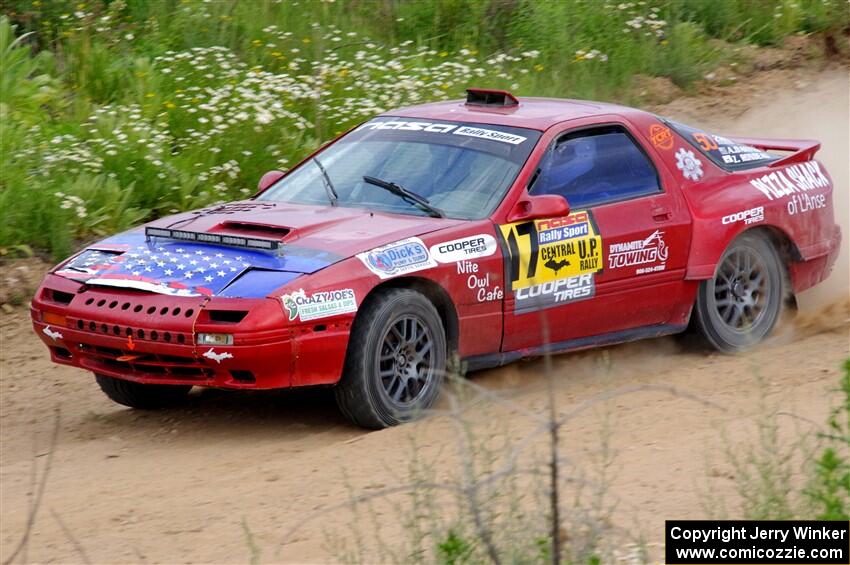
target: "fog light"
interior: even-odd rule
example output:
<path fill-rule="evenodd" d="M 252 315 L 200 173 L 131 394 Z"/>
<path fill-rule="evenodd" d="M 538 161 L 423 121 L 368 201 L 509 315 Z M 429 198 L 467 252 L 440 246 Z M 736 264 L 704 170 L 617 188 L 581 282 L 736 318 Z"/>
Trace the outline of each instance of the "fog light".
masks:
<path fill-rule="evenodd" d="M 42 312 L 42 321 L 50 325 L 65 327 L 67 323 L 66 316 L 49 312 Z"/>
<path fill-rule="evenodd" d="M 221 346 L 233 344 L 233 334 L 216 333 L 197 333 L 197 344 L 200 345 Z"/>

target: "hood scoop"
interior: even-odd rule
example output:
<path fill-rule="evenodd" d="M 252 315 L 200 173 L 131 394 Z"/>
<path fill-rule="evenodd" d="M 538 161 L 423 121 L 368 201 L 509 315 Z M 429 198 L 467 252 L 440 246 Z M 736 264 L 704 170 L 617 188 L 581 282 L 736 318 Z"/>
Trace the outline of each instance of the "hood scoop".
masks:
<path fill-rule="evenodd" d="M 226 221 L 216 225 L 209 230 L 209 233 L 222 233 L 250 237 L 257 237 L 279 241 L 282 240 L 292 232 L 291 228 L 269 224 L 240 221 Z"/>

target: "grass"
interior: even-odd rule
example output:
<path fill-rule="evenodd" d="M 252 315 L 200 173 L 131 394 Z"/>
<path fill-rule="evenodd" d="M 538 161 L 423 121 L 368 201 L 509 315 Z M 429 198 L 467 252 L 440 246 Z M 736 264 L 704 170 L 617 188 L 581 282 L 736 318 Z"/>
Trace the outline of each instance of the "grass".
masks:
<path fill-rule="evenodd" d="M 285 168 L 321 142 L 382 111 L 402 105 L 462 96 L 467 85 L 509 88 L 522 94 L 632 101 L 628 90 L 636 74 L 666 77 L 685 88 L 731 55 L 726 42 L 772 45 L 795 33 L 838 33 L 850 24 L 845 0 L 653 0 L 621 3 L 580 0 L 441 0 L 406 2 L 395 0 L 256 0 L 251 2 L 183 0 L 3 0 L 0 21 L 0 220 L 0 246 L 6 253 L 20 245 L 61 258 L 84 241 L 124 229 L 146 219 L 251 194 L 258 178 L 269 168 Z"/>
<path fill-rule="evenodd" d="M 834 405 L 824 426 L 762 404 L 760 412 L 754 419 L 755 433 L 751 439 L 742 442 L 728 443 L 725 456 L 730 471 L 727 477 L 733 479 L 736 495 L 732 508 L 726 508 L 723 500 L 718 500 L 714 490 L 706 495 L 706 510 L 716 518 L 726 518 L 760 520 L 846 520 L 850 519 L 850 359 L 846 359 L 838 385 L 831 393 Z"/>
<path fill-rule="evenodd" d="M 279 560 L 300 527 L 327 514 L 349 511 L 351 520 L 345 531 L 327 530 L 328 548 L 340 563 L 437 563 L 448 565 L 475 563 L 574 563 L 653 562 L 639 524 L 633 532 L 616 525 L 616 514 L 629 506 L 614 489 L 616 453 L 610 440 L 621 431 L 607 400 L 638 392 L 663 392 L 722 411 L 721 406 L 666 385 L 644 385 L 610 391 L 575 406 L 556 406 L 554 387 L 555 374 L 547 367 L 548 405 L 532 412 L 519 403 L 450 373 L 446 393 L 448 410 L 432 412 L 453 430 L 440 450 L 426 459 L 416 439 L 430 436 L 429 424 L 439 425 L 441 421 L 420 422 L 410 436 L 409 467 L 396 470 L 398 484 L 350 492 L 349 501 L 321 507 L 284 535 L 284 544 L 275 555 Z M 705 493 L 707 519 L 791 520 L 850 520 L 850 359 L 846 359 L 838 385 L 830 393 L 833 406 L 825 426 L 776 409 L 763 399 L 760 413 L 753 418 L 754 429 L 743 441 L 727 444 L 726 461 L 735 489 L 727 509 L 716 487 Z M 599 427 L 598 445 L 584 454 L 561 429 L 576 417 Z M 488 413 L 490 400 L 537 424 L 530 433 L 517 439 L 507 422 Z"/>

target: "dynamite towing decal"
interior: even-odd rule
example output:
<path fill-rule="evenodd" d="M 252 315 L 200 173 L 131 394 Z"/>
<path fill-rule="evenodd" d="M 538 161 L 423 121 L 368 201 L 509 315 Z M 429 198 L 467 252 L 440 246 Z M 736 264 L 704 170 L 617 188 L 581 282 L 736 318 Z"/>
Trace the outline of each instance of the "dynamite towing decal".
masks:
<path fill-rule="evenodd" d="M 281 296 L 281 300 L 290 322 L 299 319 L 303 322 L 357 311 L 357 304 L 354 290 L 348 289 L 315 292 L 308 295 L 305 290 L 301 289 L 295 292 Z"/>
<path fill-rule="evenodd" d="M 592 297 L 595 291 L 595 280 L 593 275 L 603 269 L 603 244 L 589 212 L 581 211 L 565 217 L 522 222 L 500 226 L 508 255 L 507 278 L 516 297 L 516 310 L 520 312 L 537 310 Z"/>
<path fill-rule="evenodd" d="M 635 270 L 637 275 L 651 272 L 661 271 L 666 268 L 666 261 L 669 255 L 669 250 L 663 237 L 664 231 L 656 230 L 643 239 L 627 242 L 610 244 L 608 252 L 609 267 L 613 269 L 640 265 L 641 267 Z"/>

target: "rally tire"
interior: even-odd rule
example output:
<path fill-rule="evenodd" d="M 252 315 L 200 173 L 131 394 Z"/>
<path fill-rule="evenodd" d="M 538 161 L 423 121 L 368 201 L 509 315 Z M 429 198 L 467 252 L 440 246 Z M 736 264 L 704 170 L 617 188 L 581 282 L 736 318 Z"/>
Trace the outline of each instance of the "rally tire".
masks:
<path fill-rule="evenodd" d="M 446 367 L 446 335 L 441 319 L 434 305 L 420 292 L 407 289 L 389 289 L 369 298 L 361 308 L 353 325 L 342 379 L 335 389 L 335 398 L 342 413 L 355 424 L 369 429 L 381 429 L 415 419 L 432 406 L 437 398 Z"/>
<path fill-rule="evenodd" d="M 186 400 L 188 394 L 192 387 L 191 385 L 168 385 L 144 384 L 96 374 L 96 380 L 101 389 L 110 399 L 119 404 L 137 409 L 152 410 L 177 405 Z"/>
<path fill-rule="evenodd" d="M 701 282 L 694 309 L 695 324 L 699 334 L 708 345 L 722 352 L 733 353 L 745 350 L 762 341 L 772 330 L 780 316 L 783 307 L 786 282 L 785 271 L 776 249 L 769 239 L 757 233 L 744 233 L 733 241 L 720 258 L 713 278 Z"/>

